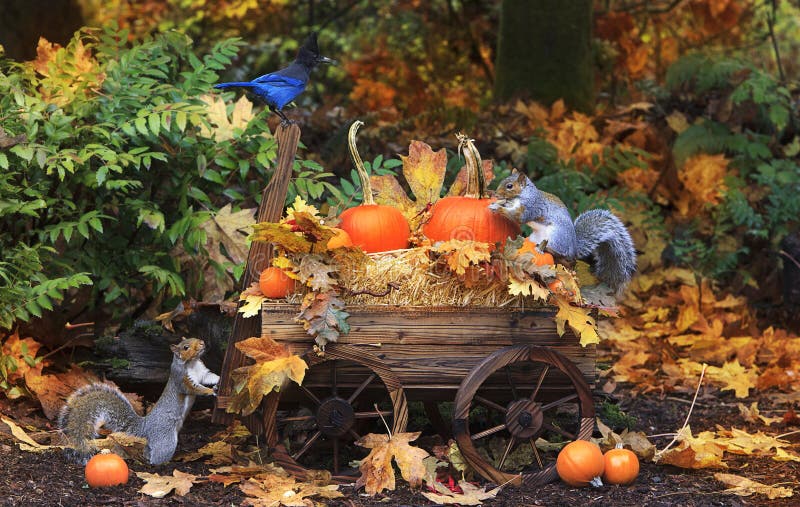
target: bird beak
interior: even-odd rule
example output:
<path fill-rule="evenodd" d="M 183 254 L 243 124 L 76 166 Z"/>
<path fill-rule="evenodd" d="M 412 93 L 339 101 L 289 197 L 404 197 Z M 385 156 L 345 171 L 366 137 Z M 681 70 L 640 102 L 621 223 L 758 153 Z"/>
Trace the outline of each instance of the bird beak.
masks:
<path fill-rule="evenodd" d="M 317 61 L 320 64 L 325 64 L 338 65 L 337 61 L 324 56 L 320 56 Z"/>

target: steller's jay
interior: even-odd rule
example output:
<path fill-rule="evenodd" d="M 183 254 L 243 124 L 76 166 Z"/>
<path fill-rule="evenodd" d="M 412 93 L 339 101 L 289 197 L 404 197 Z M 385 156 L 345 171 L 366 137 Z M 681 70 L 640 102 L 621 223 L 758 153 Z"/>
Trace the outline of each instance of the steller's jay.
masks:
<path fill-rule="evenodd" d="M 217 84 L 213 88 L 222 89 L 239 87 L 246 88 L 266 102 L 270 109 L 281 117 L 283 123 L 289 123 L 288 119 L 282 111 L 283 107 L 294 99 L 305 90 L 311 72 L 319 63 L 328 63 L 335 64 L 334 60 L 321 56 L 318 46 L 316 33 L 312 32 L 299 50 L 294 62 L 282 69 L 259 77 L 249 82 L 229 82 Z"/>

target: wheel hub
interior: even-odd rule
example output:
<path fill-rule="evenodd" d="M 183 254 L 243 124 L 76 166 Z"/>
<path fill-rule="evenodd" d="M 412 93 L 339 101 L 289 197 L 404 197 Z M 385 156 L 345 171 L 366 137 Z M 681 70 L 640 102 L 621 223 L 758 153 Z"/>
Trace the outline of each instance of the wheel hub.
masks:
<path fill-rule="evenodd" d="M 355 420 L 355 413 L 351 405 L 345 399 L 337 397 L 331 397 L 321 402 L 316 414 L 316 419 L 319 429 L 323 435 L 337 437 L 344 435 L 353 427 Z"/>
<path fill-rule="evenodd" d="M 529 439 L 537 436 L 541 433 L 543 420 L 543 413 L 541 409 L 541 404 L 527 400 L 515 400 L 507 406 L 505 423 L 508 430 L 513 436 L 519 439 Z"/>

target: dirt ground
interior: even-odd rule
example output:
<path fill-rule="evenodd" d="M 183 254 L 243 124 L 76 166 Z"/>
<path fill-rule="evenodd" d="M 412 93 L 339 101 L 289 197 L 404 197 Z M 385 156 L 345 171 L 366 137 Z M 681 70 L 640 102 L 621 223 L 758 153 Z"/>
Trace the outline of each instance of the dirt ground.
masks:
<path fill-rule="evenodd" d="M 0 425 L 0 506 L 85 506 L 105 505 L 136 506 L 163 505 L 244 505 L 245 497 L 236 485 L 227 486 L 212 482 L 196 483 L 185 497 L 172 494 L 163 499 L 154 499 L 137 492 L 144 482 L 132 473 L 129 483 L 123 487 L 92 489 L 85 485 L 82 466 L 67 463 L 59 452 L 33 453 L 20 451 L 5 425 Z M 558 482 L 538 488 L 506 488 L 483 505 L 604 506 L 755 506 L 759 505 L 782 506 L 797 505 L 798 497 L 770 500 L 763 496 L 740 497 L 721 493 L 726 488 L 713 478 L 713 470 L 690 471 L 643 462 L 641 472 L 634 485 L 577 489 Z M 682 425 L 689 407 L 690 396 L 641 396 L 632 398 L 619 391 L 615 396 L 624 401 L 620 406 L 627 413 L 637 418 L 636 429 L 651 435 L 674 432 Z M 716 423 L 728 428 L 732 426 L 753 432 L 766 428 L 748 425 L 740 416 L 736 403 L 758 401 L 762 413 L 771 411 L 770 398 L 736 400 L 726 394 L 713 393 L 699 398 L 691 419 L 693 432 L 714 428 Z M 797 489 L 800 484 L 800 464 L 793 462 L 779 462 L 767 457 L 737 456 L 726 454 L 727 472 L 744 476 L 768 484 L 780 484 Z M 344 499 L 332 501 L 327 505 L 344 507 L 390 505 L 403 506 L 432 505 L 423 496 L 403 485 L 389 495 L 370 498 L 351 487 L 343 487 Z M 222 428 L 211 424 L 208 410 L 194 412 L 181 435 L 179 451 L 192 451 L 208 443 L 211 436 Z M 131 464 L 132 470 L 168 474 L 174 469 L 199 475 L 207 475 L 212 467 L 201 462 L 187 463 L 172 462 L 160 467 Z M 39 416 L 30 407 L 26 415 L 21 405 L 4 403 L 0 409 L 17 421 Z M 768 432 L 788 433 L 798 428 L 773 426 Z M 670 440 L 666 437 L 653 439 L 660 449 Z M 800 445 L 800 433 L 786 438 Z"/>

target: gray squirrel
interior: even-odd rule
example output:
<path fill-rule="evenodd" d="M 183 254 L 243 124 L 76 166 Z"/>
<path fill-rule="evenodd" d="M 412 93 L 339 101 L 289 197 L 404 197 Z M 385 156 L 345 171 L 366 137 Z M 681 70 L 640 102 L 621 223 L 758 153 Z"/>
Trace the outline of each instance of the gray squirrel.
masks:
<path fill-rule="evenodd" d="M 101 425 L 113 430 L 148 439 L 143 455 L 150 464 L 161 464 L 170 460 L 174 454 L 178 441 L 178 433 L 195 400 L 196 395 L 214 395 L 216 386 L 220 377 L 209 371 L 200 358 L 205 350 L 204 341 L 194 338 L 185 338 L 180 342 L 170 347 L 173 353 L 169 379 L 159 399 L 147 415 L 143 417 L 136 414 L 131 404 L 117 388 L 104 383 L 95 383 L 80 388 L 69 397 L 60 413 L 58 424 L 67 441 L 65 452 L 70 460 L 85 464 L 97 451 L 88 441 L 97 437 L 97 431 Z"/>
<path fill-rule="evenodd" d="M 547 251 L 570 262 L 575 260 L 592 258 L 594 275 L 607 285 L 619 296 L 629 282 L 636 269 L 636 253 L 631 237 L 623 223 L 609 211 L 601 209 L 588 210 L 580 215 L 573 221 L 565 204 L 555 195 L 539 190 L 525 174 L 514 169 L 511 175 L 500 182 L 495 193 L 498 200 L 490 204 L 489 208 L 521 224 L 528 224 L 534 230 L 528 239 L 538 245 L 545 244 Z"/>

